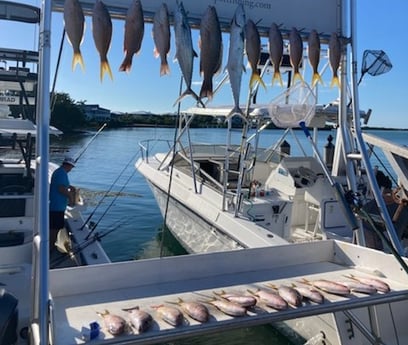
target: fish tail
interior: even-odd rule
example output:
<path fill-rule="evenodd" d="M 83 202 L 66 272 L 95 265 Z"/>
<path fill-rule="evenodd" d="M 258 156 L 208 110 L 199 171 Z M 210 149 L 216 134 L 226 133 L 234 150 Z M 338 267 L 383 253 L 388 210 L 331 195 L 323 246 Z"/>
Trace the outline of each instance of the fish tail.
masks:
<path fill-rule="evenodd" d="M 82 55 L 80 51 L 74 53 L 72 63 L 72 70 L 74 71 L 76 67 L 77 64 L 79 64 L 83 72 L 84 70 L 85 72 L 85 67 Z"/>
<path fill-rule="evenodd" d="M 273 75 L 272 82 L 272 86 L 276 80 L 278 81 L 281 87 L 283 87 L 283 83 L 280 71 L 278 69 L 276 72 L 275 70 Z"/>
<path fill-rule="evenodd" d="M 167 75 L 171 74 L 170 73 L 170 69 L 168 64 L 167 59 L 163 59 L 165 60 L 162 60 L 160 67 L 160 76 Z"/>
<path fill-rule="evenodd" d="M 333 76 L 330 86 L 331 87 L 335 86 L 335 85 L 340 88 L 340 81 L 337 75 L 336 74 L 334 75 Z"/>
<path fill-rule="evenodd" d="M 210 101 L 213 97 L 213 88 L 212 79 L 206 78 L 203 81 L 202 86 L 200 92 L 200 98 L 208 98 Z"/>
<path fill-rule="evenodd" d="M 254 85 L 258 82 L 259 84 L 263 86 L 264 89 L 266 89 L 266 86 L 259 74 L 260 73 L 254 72 L 253 72 L 251 76 L 250 83 L 250 88 L 252 89 Z"/>
<path fill-rule="evenodd" d="M 188 88 L 178 97 L 173 105 L 173 107 L 177 105 L 182 99 L 188 95 L 190 95 L 194 98 L 195 98 L 197 102 L 199 102 L 204 108 L 205 106 L 204 104 L 198 95 L 190 88 Z"/>
<path fill-rule="evenodd" d="M 119 71 L 123 71 L 128 72 L 131 70 L 132 61 L 132 57 L 127 54 L 124 59 L 122 63 L 119 68 Z"/>
<path fill-rule="evenodd" d="M 107 59 L 102 61 L 101 60 L 100 77 L 101 83 L 103 80 L 104 74 L 107 73 L 110 77 L 112 81 L 113 79 L 113 77 L 112 72 L 108 61 Z"/>
<path fill-rule="evenodd" d="M 297 80 L 298 80 L 303 83 L 304 83 L 303 77 L 301 75 L 298 71 L 296 72 L 295 73 L 293 77 L 293 84 L 295 84 Z"/>
<path fill-rule="evenodd" d="M 324 85 L 323 81 L 319 73 L 317 72 L 316 71 L 313 75 L 312 82 L 312 87 L 313 87 L 319 82 L 322 84 L 320 85 Z"/>

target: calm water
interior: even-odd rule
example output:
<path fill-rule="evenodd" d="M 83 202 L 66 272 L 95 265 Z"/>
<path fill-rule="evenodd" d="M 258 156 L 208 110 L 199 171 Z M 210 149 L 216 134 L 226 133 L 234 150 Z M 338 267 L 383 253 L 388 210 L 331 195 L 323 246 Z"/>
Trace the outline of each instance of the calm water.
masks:
<path fill-rule="evenodd" d="M 88 145 L 94 133 L 90 133 L 66 137 L 57 140 L 51 139 L 51 161 L 59 163 L 67 153 L 76 157 L 87 147 L 78 161 L 76 168 L 71 171 L 70 176 L 71 183 L 81 189 L 89 204 L 85 217 L 90 217 L 91 221 L 97 224 L 97 230 L 103 237 L 102 244 L 112 261 L 120 261 L 158 257 L 162 244 L 164 255 L 176 255 L 185 253 L 178 243 L 171 238 L 167 232 L 162 236 L 163 220 L 153 196 L 144 179 L 134 168 L 134 163 L 141 156 L 138 144 L 141 140 L 156 138 L 173 140 L 175 130 L 164 128 L 131 128 L 129 129 L 104 130 Z M 270 326 L 259 326 L 229 332 L 222 334 L 171 343 L 175 345 L 194 344 L 223 344 L 227 345 L 240 344 L 292 344 Z M 225 142 L 225 129 L 196 129 L 191 132 L 193 142 Z M 375 134 L 404 145 L 408 145 L 408 131 L 376 131 Z M 264 147 L 271 145 L 283 134 L 282 130 L 269 130 L 262 138 L 259 145 Z M 323 147 L 329 134 L 335 137 L 335 132 L 324 131 L 320 133 L 318 144 Z M 313 151 L 301 132 L 296 132 L 300 141 L 305 143 L 309 154 Z M 291 135 L 286 140 L 290 142 L 293 152 L 298 152 L 298 146 Z M 237 143 L 240 138 L 240 132 L 234 132 L 233 138 Z M 112 228 L 116 229 L 109 233 Z"/>

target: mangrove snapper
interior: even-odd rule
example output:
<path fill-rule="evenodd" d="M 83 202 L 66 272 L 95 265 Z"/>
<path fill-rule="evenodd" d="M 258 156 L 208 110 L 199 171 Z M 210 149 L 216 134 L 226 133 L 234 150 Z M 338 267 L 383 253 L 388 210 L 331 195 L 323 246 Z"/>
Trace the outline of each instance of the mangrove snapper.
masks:
<path fill-rule="evenodd" d="M 303 281 L 304 283 L 309 284 L 325 292 L 332 294 L 344 296 L 350 294 L 350 290 L 347 286 L 331 281 L 324 279 L 317 280 L 311 281 L 304 279 Z"/>
<path fill-rule="evenodd" d="M 238 304 L 246 308 L 252 307 L 255 306 L 257 301 L 255 297 L 251 296 L 238 294 L 232 293 L 228 293 L 224 291 L 220 292 L 222 293 L 217 293 L 215 292 L 213 293 L 220 297 L 226 299 L 231 302 Z"/>
<path fill-rule="evenodd" d="M 244 307 L 236 303 L 229 301 L 225 299 L 219 300 L 216 299 L 214 300 L 207 302 L 214 306 L 222 312 L 227 315 L 236 317 L 237 316 L 245 316 L 247 313 L 247 309 Z"/>
<path fill-rule="evenodd" d="M 292 286 L 305 298 L 313 302 L 320 304 L 324 302 L 324 298 L 322 294 L 317 290 L 312 287 L 306 286 L 296 285 Z"/>
<path fill-rule="evenodd" d="M 139 53 L 141 46 L 144 34 L 144 22 L 143 11 L 141 3 L 139 0 L 134 0 L 128 10 L 125 21 L 124 46 L 125 57 L 122 63 L 119 68 L 120 71 L 124 71 L 129 72 L 131 68 L 132 63 L 133 55 Z"/>
<path fill-rule="evenodd" d="M 149 328 L 151 327 L 153 320 L 152 316 L 148 313 L 144 311 L 139 309 L 139 307 L 135 307 L 133 308 L 127 309 L 123 309 L 123 310 L 128 312 L 129 314 L 129 319 L 132 325 L 136 330 L 139 334 L 144 332 Z"/>
<path fill-rule="evenodd" d="M 108 61 L 107 54 L 109 50 L 111 42 L 112 32 L 112 23 L 110 15 L 104 3 L 100 0 L 96 0 L 93 8 L 92 21 L 92 29 L 93 37 L 96 48 L 99 53 L 101 66 L 100 67 L 100 80 L 102 81 L 105 73 L 108 73 L 111 79 L 113 80 L 112 72 Z"/>
<path fill-rule="evenodd" d="M 200 38 L 199 42 L 200 52 L 200 72 L 203 77 L 203 81 L 200 92 L 200 98 L 206 97 L 211 100 L 213 96 L 213 83 L 212 79 L 214 74 L 218 73 L 221 67 L 223 50 L 221 30 L 217 13 L 214 6 L 208 6 L 200 24 Z"/>
<path fill-rule="evenodd" d="M 282 35 L 277 24 L 272 22 L 269 32 L 269 50 L 270 58 L 274 67 L 274 71 L 272 81 L 272 86 L 277 79 L 282 87 L 283 86 L 282 77 L 281 78 L 280 68 L 283 56 L 283 47 L 284 47 Z"/>
<path fill-rule="evenodd" d="M 80 65 L 83 71 L 85 68 L 83 58 L 80 49 L 80 45 L 82 44 L 84 35 L 85 27 L 85 20 L 82 8 L 78 0 L 65 0 L 64 7 L 64 27 L 67 34 L 68 40 L 72 47 L 73 51 L 72 70 L 74 70 L 77 64 L 81 64 Z"/>
<path fill-rule="evenodd" d="M 152 33 L 155 46 L 154 50 L 154 54 L 155 58 L 160 57 L 161 62 L 160 69 L 160 76 L 170 74 L 170 71 L 168 63 L 167 58 L 170 48 L 170 37 L 171 37 L 169 21 L 168 13 L 168 9 L 166 3 L 162 3 L 162 4 L 155 14 L 153 20 L 153 24 Z"/>
<path fill-rule="evenodd" d="M 333 32 L 329 40 L 329 46 L 328 44 L 329 54 L 329 60 L 331 69 L 333 74 L 330 87 L 331 86 L 332 87 L 336 84 L 339 88 L 340 86 L 340 82 L 338 76 L 338 70 L 340 65 L 341 55 L 341 44 L 340 40 L 338 36 L 335 32 Z"/>
<path fill-rule="evenodd" d="M 198 96 L 191 88 L 193 68 L 193 60 L 197 55 L 193 48 L 192 42 L 191 29 L 189 25 L 183 4 L 182 0 L 177 6 L 174 15 L 174 25 L 176 49 L 176 58 L 180 67 L 186 85 L 186 89 L 176 101 L 173 106 L 180 102 L 185 96 L 190 95 L 194 97 L 197 101 L 201 101 Z"/>
<path fill-rule="evenodd" d="M 160 305 L 158 306 L 152 306 L 152 308 L 156 309 L 157 312 L 162 319 L 164 321 L 171 325 L 176 327 L 182 324 L 184 318 L 182 312 L 178 309 L 174 307 L 168 306 Z"/>
<path fill-rule="evenodd" d="M 230 41 L 227 68 L 234 101 L 234 107 L 229 115 L 231 116 L 237 114 L 243 116 L 243 113 L 239 105 L 242 73 L 245 68 L 243 64 L 244 44 L 244 29 L 246 21 L 243 5 L 238 5 L 231 23 L 230 32 Z"/>
<path fill-rule="evenodd" d="M 367 294 L 373 294 L 377 293 L 377 289 L 374 286 L 362 283 L 356 280 L 352 280 L 348 281 L 342 281 L 341 284 L 347 286 L 350 290 L 351 292 L 355 292 Z"/>
<path fill-rule="evenodd" d="M 177 303 L 187 315 L 188 315 L 193 319 L 202 323 L 207 322 L 209 319 L 209 312 L 206 306 L 201 303 L 192 301 L 183 301 L 180 297 Z"/>
<path fill-rule="evenodd" d="M 318 34 L 316 30 L 312 30 L 309 35 L 308 42 L 308 56 L 309 62 L 312 68 L 313 73 L 312 82 L 312 87 L 314 87 L 317 82 L 319 82 L 323 85 L 323 82 L 320 75 L 318 71 L 318 67 L 320 59 L 320 39 Z"/>
<path fill-rule="evenodd" d="M 295 289 L 292 287 L 284 285 L 281 285 L 277 287 L 272 286 L 273 288 L 277 290 L 279 295 L 289 304 L 293 306 L 297 307 L 302 305 L 302 297 L 300 293 Z"/>
<path fill-rule="evenodd" d="M 298 30 L 294 26 L 289 35 L 289 50 L 290 62 L 293 69 L 294 74 L 293 79 L 293 84 L 298 79 L 303 82 L 303 78 L 300 74 L 299 69 L 302 59 L 303 55 L 303 42 Z"/>
<path fill-rule="evenodd" d="M 347 277 L 359 282 L 365 284 L 369 285 L 373 287 L 378 291 L 383 293 L 387 293 L 391 290 L 389 285 L 381 280 L 379 279 L 368 277 L 357 277 L 353 275 L 349 274 L 351 275 Z"/>
<path fill-rule="evenodd" d="M 273 308 L 277 310 L 284 310 L 288 308 L 288 304 L 279 294 L 259 289 L 258 291 L 254 292 L 248 290 L 250 293 L 258 297 L 262 303 L 263 303 L 267 306 Z"/>
<path fill-rule="evenodd" d="M 256 25 L 253 21 L 249 19 L 245 26 L 245 49 L 249 64 L 251 68 L 252 72 L 250 80 L 250 88 L 252 89 L 256 82 L 259 82 L 265 89 L 266 87 L 258 72 L 258 64 L 260 59 L 261 49 L 261 42 L 259 32 Z"/>
<path fill-rule="evenodd" d="M 114 314 L 110 314 L 108 310 L 106 310 L 102 313 L 97 312 L 97 314 L 102 317 L 104 322 L 104 326 L 110 334 L 114 335 L 115 336 L 124 333 L 126 326 L 126 321 L 120 316 Z"/>

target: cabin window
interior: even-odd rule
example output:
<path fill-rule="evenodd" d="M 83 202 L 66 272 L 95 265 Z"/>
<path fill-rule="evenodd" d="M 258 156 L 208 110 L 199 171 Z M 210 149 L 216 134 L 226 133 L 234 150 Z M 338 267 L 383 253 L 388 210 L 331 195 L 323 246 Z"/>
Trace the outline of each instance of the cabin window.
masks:
<path fill-rule="evenodd" d="M 0 218 L 9 217 L 20 217 L 25 216 L 26 203 L 26 199 L 24 198 L 14 198 L 12 199 L 8 198 L 6 199 L 0 199 Z"/>

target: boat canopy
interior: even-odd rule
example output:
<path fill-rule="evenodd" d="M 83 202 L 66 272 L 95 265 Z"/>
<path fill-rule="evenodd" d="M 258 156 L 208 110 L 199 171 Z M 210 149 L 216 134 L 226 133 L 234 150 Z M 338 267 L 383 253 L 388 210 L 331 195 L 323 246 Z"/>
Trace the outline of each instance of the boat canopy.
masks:
<path fill-rule="evenodd" d="M 6 1 L 0 1 L 0 20 L 6 20 L 17 21 L 26 23 L 39 24 L 40 22 L 40 9 L 37 7 L 25 4 Z"/>
<path fill-rule="evenodd" d="M 36 137 L 37 133 L 37 128 L 35 124 L 31 121 L 27 119 L 3 118 L 5 119 L 0 119 L 0 135 L 3 137 L 11 137 L 16 135 L 18 137 L 26 137 L 29 133 L 32 137 Z M 50 126 L 49 133 L 53 135 L 60 135 L 63 133 L 55 127 Z"/>

